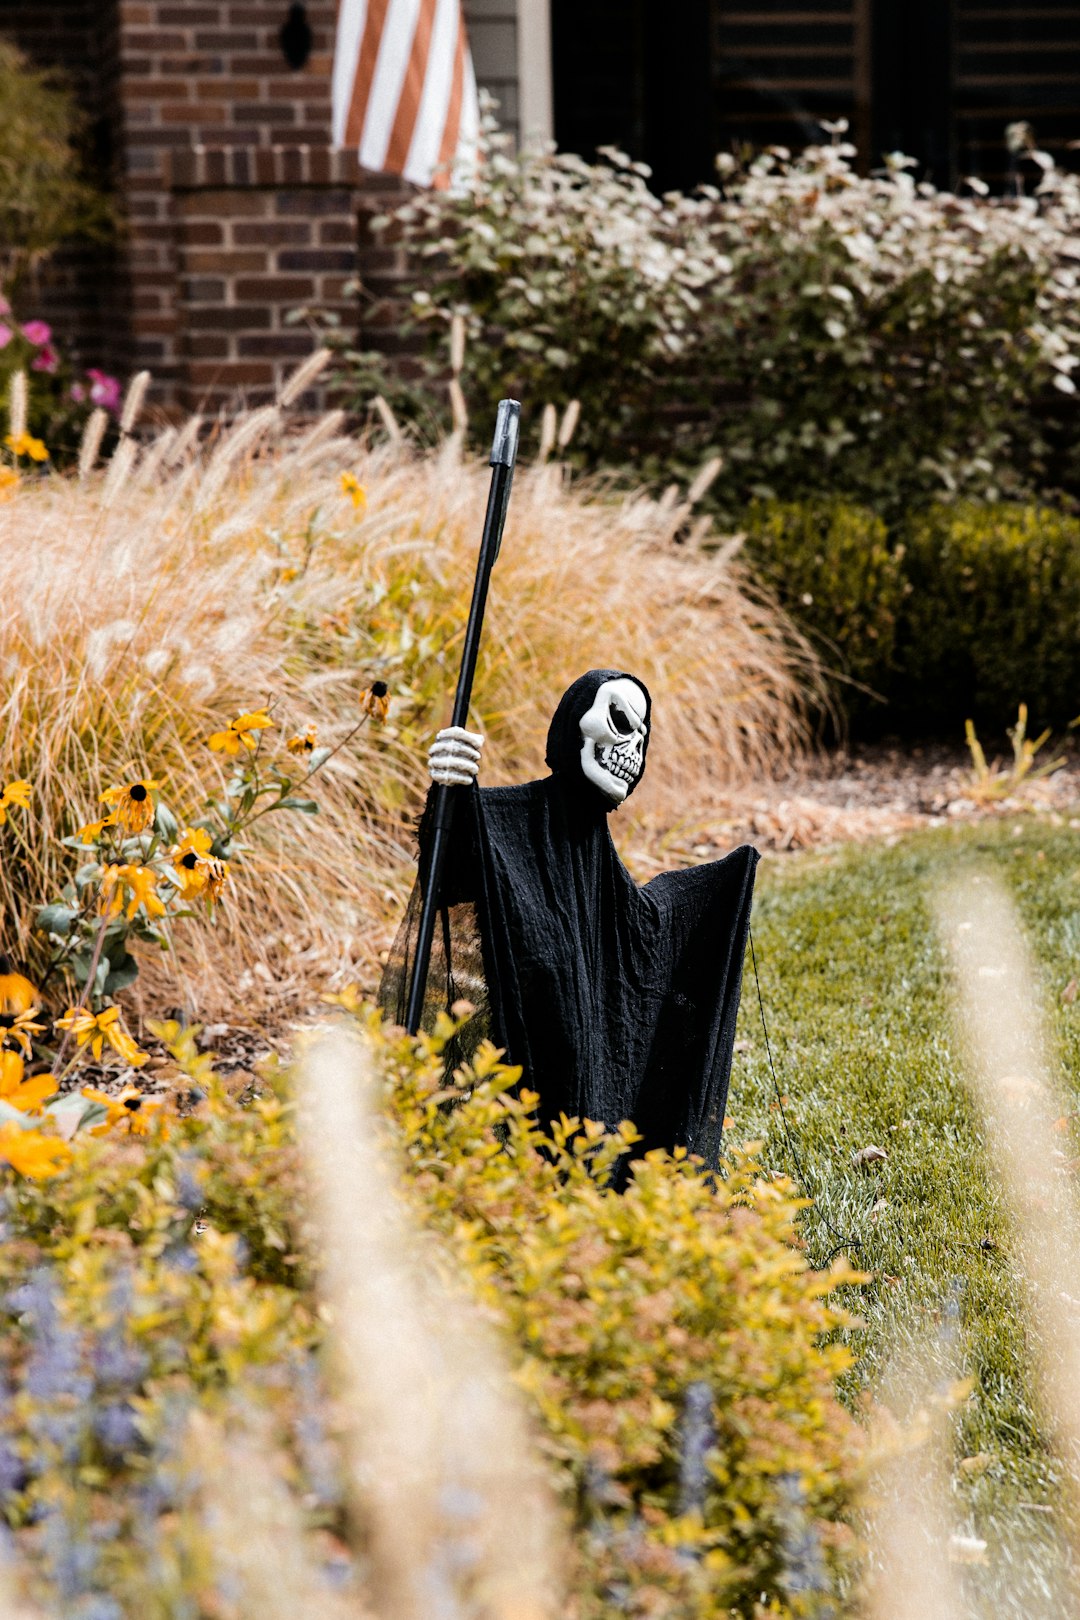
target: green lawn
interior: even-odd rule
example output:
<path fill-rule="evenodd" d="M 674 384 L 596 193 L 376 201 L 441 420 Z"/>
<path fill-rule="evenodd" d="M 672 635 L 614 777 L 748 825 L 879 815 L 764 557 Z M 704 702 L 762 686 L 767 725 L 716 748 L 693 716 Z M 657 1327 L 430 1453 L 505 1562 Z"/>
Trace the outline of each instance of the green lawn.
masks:
<path fill-rule="evenodd" d="M 929 918 L 928 893 L 941 878 L 979 860 L 1006 875 L 1041 965 L 1070 1097 L 1080 1088 L 1080 1002 L 1063 1004 L 1060 993 L 1080 968 L 1080 833 L 1033 820 L 922 834 L 898 845 L 762 862 L 755 916 L 758 963 L 772 1044 L 814 1207 L 805 1219 L 809 1250 L 817 1262 L 836 1245 L 822 1217 L 861 1245 L 846 1252 L 875 1278 L 864 1291 L 856 1388 L 873 1383 L 885 1367 L 890 1347 L 913 1341 L 934 1351 L 943 1371 L 974 1376 L 976 1392 L 956 1419 L 956 1460 L 985 1452 L 997 1459 L 980 1476 L 956 1470 L 951 1510 L 960 1531 L 974 1531 L 989 1542 L 987 1567 L 971 1571 L 973 1609 L 1024 1616 L 1041 1610 L 1056 1557 L 1049 1506 L 1055 1502 L 1058 1465 L 1046 1446 L 1029 1376 L 1023 1303 L 1006 1213 L 999 1200 L 951 1043 L 941 952 Z M 748 961 L 737 1055 L 729 1106 L 737 1139 L 764 1137 L 766 1165 L 791 1171 L 766 1060 L 752 973 Z M 852 1153 L 873 1142 L 888 1151 L 888 1161 L 875 1176 L 852 1168 Z"/>

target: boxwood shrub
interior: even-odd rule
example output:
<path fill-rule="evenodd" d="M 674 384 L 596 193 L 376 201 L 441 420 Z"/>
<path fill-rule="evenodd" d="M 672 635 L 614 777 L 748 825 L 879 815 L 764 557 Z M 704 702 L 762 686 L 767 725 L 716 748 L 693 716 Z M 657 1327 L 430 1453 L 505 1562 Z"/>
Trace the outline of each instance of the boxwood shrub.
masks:
<path fill-rule="evenodd" d="M 1040 505 L 962 503 L 932 506 L 909 519 L 903 531 L 904 565 L 909 586 L 898 628 L 890 696 L 894 719 L 906 729 L 956 731 L 967 717 L 1002 730 L 1015 716 L 1019 701 L 1027 702 L 1033 725 L 1064 724 L 1080 713 L 1080 518 Z"/>
<path fill-rule="evenodd" d="M 884 521 L 868 508 L 837 498 L 797 502 L 761 501 L 751 504 L 745 522 L 748 552 L 761 577 L 815 645 L 835 680 L 839 705 L 852 721 L 882 707 L 892 682 L 896 631 L 906 589 L 902 548 L 892 544 Z"/>

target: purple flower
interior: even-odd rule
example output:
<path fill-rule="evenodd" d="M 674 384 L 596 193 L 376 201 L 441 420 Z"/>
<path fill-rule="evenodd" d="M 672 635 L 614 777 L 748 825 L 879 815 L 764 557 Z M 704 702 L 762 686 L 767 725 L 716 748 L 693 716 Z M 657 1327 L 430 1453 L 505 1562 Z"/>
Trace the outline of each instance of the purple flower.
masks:
<path fill-rule="evenodd" d="M 42 372 L 51 373 L 56 371 L 58 364 L 58 357 L 54 348 L 48 344 L 44 344 L 31 364 L 31 369 Z"/>
<path fill-rule="evenodd" d="M 93 403 L 115 413 L 120 409 L 122 392 L 119 380 L 97 368 L 88 368 L 87 375 L 91 380 L 90 396 Z"/>
<path fill-rule="evenodd" d="M 52 335 L 51 327 L 48 323 L 38 320 L 33 320 L 23 324 L 21 329 L 24 337 L 34 346 L 46 345 L 50 342 Z"/>
<path fill-rule="evenodd" d="M 8 325 L 0 320 L 0 349 L 6 347 L 14 335 L 13 329 Z"/>

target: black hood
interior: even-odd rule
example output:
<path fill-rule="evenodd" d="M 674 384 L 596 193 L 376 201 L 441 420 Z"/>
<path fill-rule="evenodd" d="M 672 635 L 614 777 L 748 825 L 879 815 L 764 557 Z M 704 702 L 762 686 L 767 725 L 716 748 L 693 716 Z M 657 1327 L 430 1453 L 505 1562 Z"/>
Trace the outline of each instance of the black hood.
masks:
<path fill-rule="evenodd" d="M 630 679 L 640 688 L 646 699 L 646 733 L 643 750 L 642 770 L 637 779 L 629 788 L 625 797 L 629 797 L 643 778 L 651 732 L 651 696 L 643 681 L 627 672 L 615 669 L 593 669 L 577 678 L 561 697 L 551 722 L 546 743 L 546 763 L 553 774 L 562 776 L 579 784 L 609 812 L 617 808 L 584 774 L 581 768 L 582 739 L 579 722 L 591 707 L 600 686 L 609 680 Z"/>

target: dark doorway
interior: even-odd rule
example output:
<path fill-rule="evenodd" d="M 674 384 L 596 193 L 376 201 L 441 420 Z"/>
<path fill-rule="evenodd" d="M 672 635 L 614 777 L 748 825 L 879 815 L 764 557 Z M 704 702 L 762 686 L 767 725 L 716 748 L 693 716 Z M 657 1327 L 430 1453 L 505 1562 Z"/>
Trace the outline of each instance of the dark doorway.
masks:
<path fill-rule="evenodd" d="M 716 136 L 712 81 L 712 0 L 551 0 L 555 138 L 560 148 L 591 158 L 599 145 L 616 145 L 652 168 L 654 190 L 687 189 L 713 179 Z"/>

